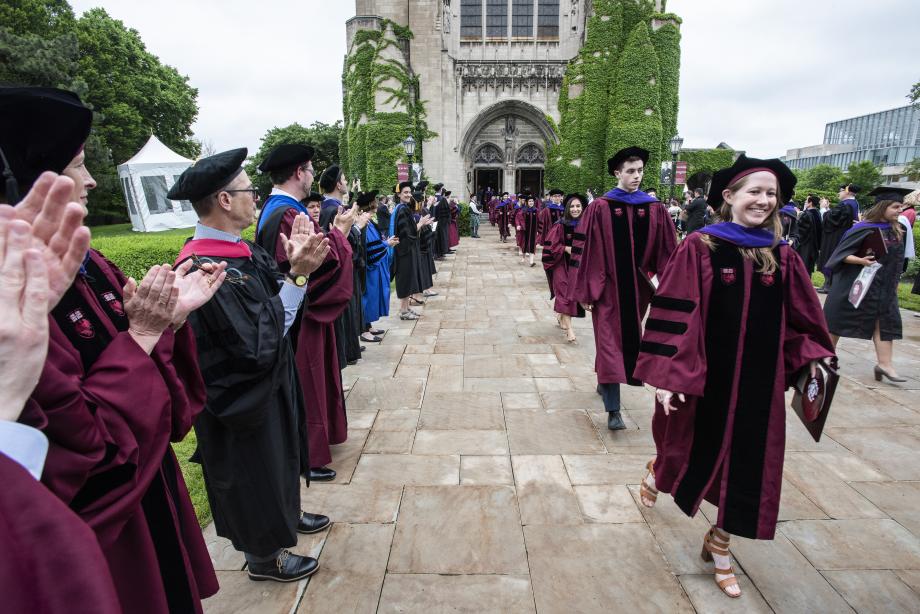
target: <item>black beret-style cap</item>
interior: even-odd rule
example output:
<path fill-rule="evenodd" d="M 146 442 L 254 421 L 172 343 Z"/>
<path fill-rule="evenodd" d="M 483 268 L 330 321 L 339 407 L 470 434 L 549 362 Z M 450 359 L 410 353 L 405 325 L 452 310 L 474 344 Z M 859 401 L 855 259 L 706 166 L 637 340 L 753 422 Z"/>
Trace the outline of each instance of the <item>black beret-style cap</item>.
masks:
<path fill-rule="evenodd" d="M 304 200 L 305 203 L 316 202 L 323 202 L 325 199 L 323 195 L 315 191 L 311 191 L 310 193 Z"/>
<path fill-rule="evenodd" d="M 404 189 L 407 187 L 412 188 L 412 182 L 410 181 L 403 181 L 398 184 L 395 190 L 396 193 L 400 193 Z"/>
<path fill-rule="evenodd" d="M 89 136 L 92 120 L 92 113 L 74 93 L 56 88 L 34 87 L 0 87 L 0 155 L 0 170 L 9 180 L 8 188 L 16 187 L 17 194 L 8 194 L 8 200 L 17 201 L 20 195 L 24 195 L 43 171 L 62 172 L 80 151 Z"/>
<path fill-rule="evenodd" d="M 564 192 L 558 188 L 554 188 L 549 191 L 549 195 L 552 196 L 558 195 L 560 196 L 564 196 Z"/>
<path fill-rule="evenodd" d="M 270 172 L 302 164 L 312 160 L 314 153 L 314 149 L 309 146 L 297 144 L 281 144 L 272 149 L 258 167 L 258 170 L 263 173 Z"/>
<path fill-rule="evenodd" d="M 433 186 L 433 190 L 436 192 L 440 190 L 444 187 L 444 184 L 442 183 L 437 183 Z"/>
<path fill-rule="evenodd" d="M 377 190 L 373 190 L 373 191 L 361 193 L 357 196 L 356 203 L 359 208 L 362 209 L 366 208 L 372 205 L 376 208 L 376 199 L 378 192 Z"/>
<path fill-rule="evenodd" d="M 443 193 L 442 193 L 445 198 L 450 196 L 452 192 L 448 190 L 444 190 Z"/>
<path fill-rule="evenodd" d="M 240 148 L 216 154 L 196 161 L 192 166 L 185 170 L 166 195 L 168 199 L 177 201 L 182 200 L 187 200 L 193 203 L 199 201 L 221 189 L 242 172 L 242 165 L 248 153 L 247 148 Z"/>
<path fill-rule="evenodd" d="M 429 182 L 424 180 L 420 182 L 415 186 L 415 190 L 421 193 L 424 193 L 429 184 Z"/>
<path fill-rule="evenodd" d="M 861 187 L 855 184 L 842 184 L 839 188 L 840 190 L 844 190 L 854 194 L 861 192 Z"/>
<path fill-rule="evenodd" d="M 620 150 L 613 155 L 608 161 L 608 172 L 611 176 L 630 157 L 638 157 L 643 161 L 643 165 L 647 163 L 650 155 L 649 151 L 638 147 L 632 146 Z"/>
<path fill-rule="evenodd" d="M 322 190 L 327 193 L 332 192 L 340 180 L 343 174 L 343 172 L 338 165 L 331 165 L 324 170 L 319 180 L 319 185 Z"/>
<path fill-rule="evenodd" d="M 904 202 L 904 198 L 914 190 L 890 186 L 881 186 L 874 189 L 866 195 L 875 197 L 875 203 L 878 203 L 882 201 L 892 201 L 902 203 Z"/>
<path fill-rule="evenodd" d="M 721 205 L 723 201 L 722 192 L 730 185 L 742 177 L 760 171 L 767 171 L 772 173 L 777 179 L 781 198 L 788 198 L 793 194 L 797 179 L 791 170 L 779 159 L 763 159 L 749 158 L 742 154 L 731 167 L 721 169 L 713 174 L 707 201 L 709 205 L 715 208 Z"/>

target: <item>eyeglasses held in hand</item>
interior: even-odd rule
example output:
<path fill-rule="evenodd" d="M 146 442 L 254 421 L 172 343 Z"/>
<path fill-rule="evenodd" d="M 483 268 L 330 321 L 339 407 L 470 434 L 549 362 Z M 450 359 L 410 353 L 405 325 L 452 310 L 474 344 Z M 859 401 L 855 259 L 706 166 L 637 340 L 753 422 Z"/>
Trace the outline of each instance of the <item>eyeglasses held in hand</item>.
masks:
<path fill-rule="evenodd" d="M 225 281 L 232 284 L 239 285 L 243 285 L 249 279 L 248 275 L 235 268 L 227 268 Z M 196 269 L 202 269 L 203 265 L 209 264 L 216 266 L 219 262 L 207 257 L 198 257 L 194 252 L 191 256 L 193 264 Z"/>

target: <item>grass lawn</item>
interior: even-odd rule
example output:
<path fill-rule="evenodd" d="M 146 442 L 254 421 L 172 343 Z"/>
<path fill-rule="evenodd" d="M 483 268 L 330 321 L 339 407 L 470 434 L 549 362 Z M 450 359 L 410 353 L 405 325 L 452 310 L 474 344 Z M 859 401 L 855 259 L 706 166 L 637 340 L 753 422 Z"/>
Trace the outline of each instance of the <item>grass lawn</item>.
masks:
<path fill-rule="evenodd" d="M 911 291 L 913 284 L 913 280 L 900 281 L 898 289 L 899 306 L 903 309 L 916 311 L 920 311 L 920 295 L 914 294 Z M 812 273 L 812 282 L 815 287 L 821 287 L 824 283 L 824 278 L 823 274 L 819 272 Z"/>

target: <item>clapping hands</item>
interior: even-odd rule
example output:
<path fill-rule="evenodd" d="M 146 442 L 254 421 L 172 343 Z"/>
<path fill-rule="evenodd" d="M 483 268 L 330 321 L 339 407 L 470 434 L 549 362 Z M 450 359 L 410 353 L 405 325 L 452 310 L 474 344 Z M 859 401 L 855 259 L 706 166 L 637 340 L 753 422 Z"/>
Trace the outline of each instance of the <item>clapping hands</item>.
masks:
<path fill-rule="evenodd" d="M 314 231 L 312 220 L 302 213 L 297 215 L 292 226 L 290 237 L 280 236 L 291 267 L 291 272 L 296 275 L 309 275 L 319 267 L 325 260 L 330 250 L 329 240 L 321 233 Z M 340 217 L 344 214 L 340 213 L 336 218 L 336 228 Z M 354 206 L 348 214 L 352 214 L 358 209 Z"/>

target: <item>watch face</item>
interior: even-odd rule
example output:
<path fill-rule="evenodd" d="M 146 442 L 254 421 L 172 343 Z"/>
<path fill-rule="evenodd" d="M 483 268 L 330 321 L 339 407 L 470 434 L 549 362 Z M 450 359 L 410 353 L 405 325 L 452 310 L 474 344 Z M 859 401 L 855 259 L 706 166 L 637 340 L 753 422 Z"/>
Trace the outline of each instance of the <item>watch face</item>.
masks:
<path fill-rule="evenodd" d="M 306 276 L 302 275 L 297 275 L 294 280 L 296 285 L 299 286 L 303 286 L 307 284 L 308 279 Z"/>

